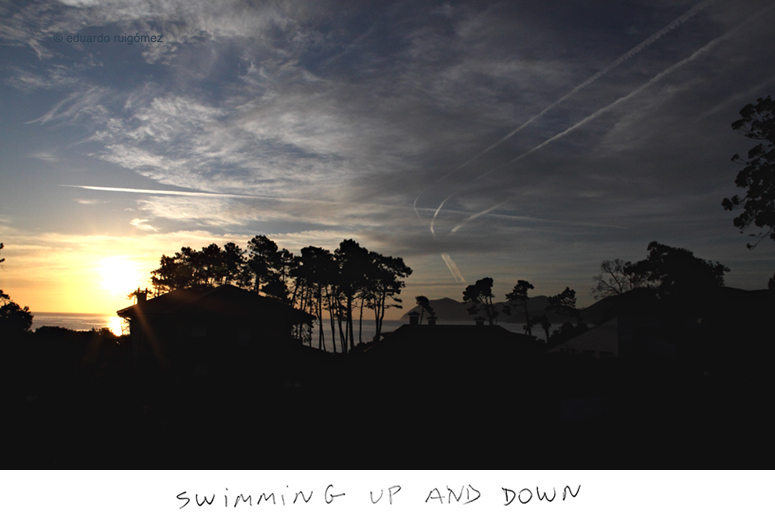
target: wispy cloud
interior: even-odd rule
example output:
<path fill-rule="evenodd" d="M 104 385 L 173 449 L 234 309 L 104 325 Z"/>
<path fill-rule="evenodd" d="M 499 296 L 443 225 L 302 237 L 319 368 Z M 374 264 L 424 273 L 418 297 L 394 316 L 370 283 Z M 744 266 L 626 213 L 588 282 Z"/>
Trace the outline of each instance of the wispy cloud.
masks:
<path fill-rule="evenodd" d="M 60 160 L 55 154 L 50 152 L 40 151 L 41 152 L 36 152 L 29 155 L 29 157 L 51 163 L 55 163 Z"/>
<path fill-rule="evenodd" d="M 136 218 L 131 220 L 130 224 L 134 227 L 140 230 L 145 231 L 156 232 L 159 230 L 147 223 L 149 220 L 145 219 Z"/>

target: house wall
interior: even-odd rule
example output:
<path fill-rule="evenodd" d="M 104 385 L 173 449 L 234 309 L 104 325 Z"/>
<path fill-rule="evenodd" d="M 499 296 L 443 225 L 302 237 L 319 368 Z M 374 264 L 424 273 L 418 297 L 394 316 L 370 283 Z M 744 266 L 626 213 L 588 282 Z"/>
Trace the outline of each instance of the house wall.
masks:
<path fill-rule="evenodd" d="M 164 367 L 177 366 L 227 365 L 232 363 L 257 361 L 258 356 L 264 357 L 264 361 L 286 347 L 291 340 L 291 324 L 276 319 L 272 321 L 261 319 L 248 320 L 243 317 L 203 316 L 180 316 L 159 315 L 145 317 L 144 322 L 134 318 L 130 323 L 130 331 L 136 356 L 139 362 L 158 364 Z"/>
<path fill-rule="evenodd" d="M 557 352 L 573 354 L 586 354 L 598 358 L 609 356 L 616 357 L 620 356 L 619 345 L 619 322 L 616 318 L 608 321 L 570 340 L 551 349 L 550 352 Z"/>

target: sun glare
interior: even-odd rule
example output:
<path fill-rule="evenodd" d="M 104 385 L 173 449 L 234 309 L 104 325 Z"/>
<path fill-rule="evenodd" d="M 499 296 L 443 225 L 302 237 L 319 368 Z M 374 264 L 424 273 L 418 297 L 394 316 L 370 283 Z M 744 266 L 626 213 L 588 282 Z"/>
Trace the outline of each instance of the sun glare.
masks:
<path fill-rule="evenodd" d="M 109 323 L 108 327 L 113 334 L 117 336 L 123 335 L 124 333 L 123 319 L 117 316 L 112 316 Z"/>
<path fill-rule="evenodd" d="M 139 272 L 137 265 L 133 262 L 123 257 L 111 257 L 101 261 L 98 269 L 101 276 L 101 286 L 113 295 L 127 295 L 139 286 L 142 281 L 142 277 Z"/>

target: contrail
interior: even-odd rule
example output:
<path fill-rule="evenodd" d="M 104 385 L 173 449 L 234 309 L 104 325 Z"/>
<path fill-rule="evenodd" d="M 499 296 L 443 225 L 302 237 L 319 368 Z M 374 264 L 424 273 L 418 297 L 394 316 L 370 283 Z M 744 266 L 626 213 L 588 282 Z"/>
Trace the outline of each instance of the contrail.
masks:
<path fill-rule="evenodd" d="M 509 200 L 506 200 L 490 208 L 470 216 L 461 223 L 452 229 L 451 234 L 453 234 L 467 223 L 487 214 L 500 207 L 505 204 Z"/>
<path fill-rule="evenodd" d="M 73 185 L 60 185 L 60 187 L 67 187 L 98 191 L 133 193 L 183 196 L 196 197 L 234 198 L 249 198 L 285 200 L 273 197 L 256 195 L 243 195 L 223 193 L 178 191 L 174 190 L 163 190 L 136 188 L 106 187 L 100 186 Z"/>
<path fill-rule="evenodd" d="M 588 116 L 572 126 L 550 138 L 519 156 L 485 173 L 477 178 L 481 178 L 504 166 L 514 163 L 573 131 L 635 96 L 674 71 L 693 61 L 733 35 L 746 25 L 775 7 L 774 3 L 747 18 L 724 34 L 714 39 L 688 57 L 676 63 L 664 70 L 636 89 L 603 108 Z M 456 227 L 455 230 L 498 207 L 506 202 L 502 202 L 493 207 L 469 217 Z"/>
<path fill-rule="evenodd" d="M 610 104 L 593 113 L 572 126 L 550 138 L 519 156 L 477 177 L 479 179 L 502 167 L 516 162 L 589 122 L 635 96 L 674 71 L 693 61 L 698 57 L 712 49 L 721 42 L 729 38 L 747 24 L 764 14 L 775 6 L 775 2 L 769 6 L 759 11 L 736 26 L 726 33 L 712 40 L 707 44 L 693 53 L 692 55 L 676 63 L 664 70 L 652 78 L 646 83 Z"/>
<path fill-rule="evenodd" d="M 467 281 L 463 277 L 458 268 L 456 264 L 450 257 L 448 253 L 442 253 L 441 256 L 445 262 L 448 268 L 452 274 L 456 282 L 460 283 L 460 282 L 464 283 Z"/>
<path fill-rule="evenodd" d="M 443 206 L 448 200 L 454 196 L 454 194 L 448 197 L 444 200 L 441 203 L 434 213 L 431 223 L 430 228 L 431 233 L 435 236 L 434 225 L 436 217 L 441 210 Z M 417 212 L 416 205 L 415 207 L 415 212 Z"/>
<path fill-rule="evenodd" d="M 60 185 L 60 187 L 67 187 L 98 191 L 164 195 L 213 198 L 230 198 L 249 199 L 268 200 L 282 202 L 287 202 L 312 203 L 334 205 L 366 205 L 372 207 L 385 207 L 393 209 L 405 209 L 406 206 L 398 206 L 370 203 L 357 203 L 323 200 L 305 199 L 282 197 L 277 197 L 262 195 L 248 195 L 194 191 L 159 190 L 153 189 L 109 187 L 78 185 Z"/>
<path fill-rule="evenodd" d="M 512 137 L 527 126 L 566 100 L 605 75 L 612 70 L 630 59 L 648 47 L 663 36 L 672 31 L 715 2 L 717 0 L 705 0 L 692 8 L 688 11 L 612 62 L 604 68 L 580 84 L 535 115 L 511 132 L 490 146 L 457 167 L 446 175 L 436 180 L 434 184 L 445 179 Z M 415 200 L 413 205 L 417 216 L 422 220 L 416 207 L 419 199 L 430 187 L 419 194 Z"/>

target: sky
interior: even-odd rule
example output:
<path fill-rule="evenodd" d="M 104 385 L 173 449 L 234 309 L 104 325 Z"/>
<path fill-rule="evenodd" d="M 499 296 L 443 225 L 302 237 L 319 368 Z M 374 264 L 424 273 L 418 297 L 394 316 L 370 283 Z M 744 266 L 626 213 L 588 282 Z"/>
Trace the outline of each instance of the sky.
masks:
<path fill-rule="evenodd" d="M 642 260 L 651 241 L 684 248 L 730 268 L 726 285 L 747 289 L 765 288 L 775 269 L 775 243 L 764 242 L 751 251 L 720 201 L 742 191 L 733 184 L 740 166 L 729 159 L 756 144 L 730 129 L 743 106 L 775 92 L 775 2 L 754 0 L 680 1 L 673 0 L 449 2 L 298 1 L 69 0 L 0 3 L 0 242 L 4 243 L 0 288 L 34 312 L 111 312 L 129 305 L 128 292 L 146 285 L 162 254 L 233 241 L 244 247 L 251 237 L 262 233 L 295 253 L 309 244 L 334 250 L 347 237 L 380 254 L 402 257 L 413 270 L 403 294 L 406 308 L 416 296 L 461 298 L 465 286 L 485 277 L 494 278 L 496 299 L 502 300 L 520 278 L 536 286 L 530 295 L 552 295 L 573 287 L 581 307 L 593 303 L 591 291 L 602 260 Z"/>

